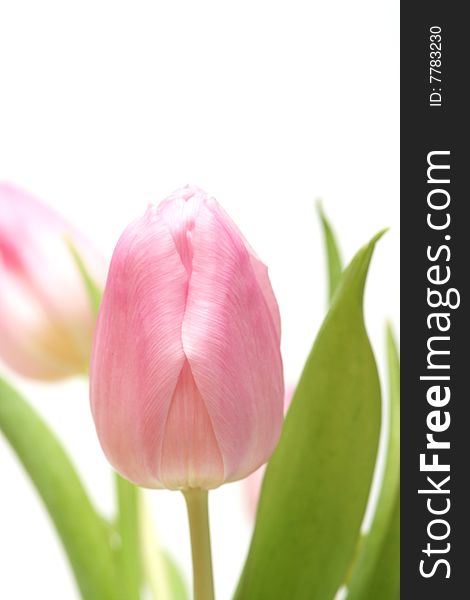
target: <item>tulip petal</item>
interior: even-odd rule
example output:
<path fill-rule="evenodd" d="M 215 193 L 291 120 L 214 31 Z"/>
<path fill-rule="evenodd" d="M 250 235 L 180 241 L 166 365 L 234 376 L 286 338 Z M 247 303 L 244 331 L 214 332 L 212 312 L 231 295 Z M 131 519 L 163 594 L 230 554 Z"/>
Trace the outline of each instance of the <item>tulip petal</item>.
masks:
<path fill-rule="evenodd" d="M 1 184 L 0 189 L 0 246 L 4 255 L 9 259 L 8 264 L 10 273 L 27 282 L 30 288 L 30 293 L 34 293 L 51 316 L 63 316 L 69 312 L 63 301 L 63 296 L 57 293 L 58 281 L 74 298 L 74 306 L 78 301 L 81 310 L 88 307 L 88 301 L 78 272 L 65 242 L 66 238 L 72 240 L 89 271 L 96 281 L 102 281 L 106 273 L 106 268 L 103 260 L 79 231 L 57 214 L 27 193 L 7 184 Z"/>
<path fill-rule="evenodd" d="M 158 216 L 157 209 L 150 207 L 144 217 L 127 228 L 118 243 L 114 253 L 98 320 L 92 362 L 91 387 L 91 403 L 97 429 L 104 451 L 110 461 L 124 476 L 145 487 L 162 487 L 159 459 L 164 439 L 164 433 L 172 398 L 185 360 L 181 339 L 181 329 L 186 301 L 188 277 L 167 227 Z"/>
<path fill-rule="evenodd" d="M 160 478 L 167 489 L 180 489 L 197 488 L 210 489 L 220 486 L 224 481 L 224 466 L 222 456 L 216 440 L 212 423 L 200 393 L 195 383 L 188 361 L 185 361 L 173 397 L 165 426 L 164 440 L 161 455 Z"/>
<path fill-rule="evenodd" d="M 250 256 L 251 265 L 270 313 L 275 330 L 277 335 L 278 343 L 280 343 L 281 335 L 281 325 L 279 308 L 273 292 L 268 273 L 268 269 L 264 263 L 252 252 Z"/>
<path fill-rule="evenodd" d="M 281 336 L 281 325 L 279 308 L 270 282 L 267 266 L 263 263 L 236 225 L 220 204 L 213 199 L 206 200 L 212 211 L 219 215 L 219 220 L 223 222 L 225 227 L 229 229 L 233 237 L 239 237 L 243 242 L 250 256 L 251 265 L 269 310 L 279 341 Z"/>
<path fill-rule="evenodd" d="M 278 439 L 282 422 L 283 394 L 282 363 L 279 348 L 278 332 L 254 270 L 250 255 L 241 236 L 235 231 L 228 217 L 213 209 L 210 201 L 200 206 L 192 234 L 193 254 L 192 270 L 182 331 L 183 345 L 197 386 L 203 398 L 213 425 L 216 438 L 224 459 L 226 481 L 230 481 L 247 475 L 268 458 Z"/>
<path fill-rule="evenodd" d="M 190 275 L 192 268 L 193 251 L 192 234 L 201 205 L 206 198 L 206 194 L 197 188 L 189 185 L 184 188 L 175 192 L 159 205 L 157 211 L 166 224 L 173 238 L 176 249 L 187 272 Z"/>

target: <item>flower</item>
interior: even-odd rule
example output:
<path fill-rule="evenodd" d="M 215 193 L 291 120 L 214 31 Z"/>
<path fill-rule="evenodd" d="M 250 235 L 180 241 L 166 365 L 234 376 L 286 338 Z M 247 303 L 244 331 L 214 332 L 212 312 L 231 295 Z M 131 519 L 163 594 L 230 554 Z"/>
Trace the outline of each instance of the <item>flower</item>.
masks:
<path fill-rule="evenodd" d="M 97 282 L 105 279 L 105 262 L 85 238 L 60 216 L 28 194 L 8 184 L 0 183 L 0 358 L 11 368 L 24 376 L 44 380 L 60 379 L 87 371 L 91 351 L 93 330 L 95 319 L 83 281 L 68 244 L 72 244 Z"/>
<path fill-rule="evenodd" d="M 109 461 L 124 477 L 144 487 L 179 489 L 199 488 L 210 489 L 247 476 L 268 459 L 278 440 L 283 419 L 283 384 L 279 312 L 266 269 L 231 220 L 214 199 L 195 187 L 188 186 L 175 192 L 158 207 L 150 206 L 145 214 L 124 231 L 114 251 L 97 325 L 91 364 L 91 406 L 100 442 Z"/>

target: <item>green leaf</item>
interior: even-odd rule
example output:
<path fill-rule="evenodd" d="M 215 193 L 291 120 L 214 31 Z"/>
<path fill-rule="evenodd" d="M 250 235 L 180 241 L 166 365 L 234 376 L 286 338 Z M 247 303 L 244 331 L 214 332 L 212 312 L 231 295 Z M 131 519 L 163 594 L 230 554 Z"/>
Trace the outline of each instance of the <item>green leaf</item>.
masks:
<path fill-rule="evenodd" d="M 115 473 L 115 485 L 118 509 L 116 531 L 119 535 L 119 543 L 116 550 L 117 556 L 118 570 L 123 596 L 126 600 L 139 600 L 142 579 L 139 532 L 139 488 Z"/>
<path fill-rule="evenodd" d="M 331 600 L 341 584 L 354 552 L 366 506 L 375 463 L 380 427 L 381 398 L 377 369 L 364 324 L 362 307 L 365 282 L 372 253 L 379 235 L 359 251 L 343 275 L 332 304 L 308 359 L 286 418 L 280 442 L 268 465 L 263 484 L 252 543 L 236 595 L 236 600 L 264 600 L 273 598 L 294 598 L 298 600 Z"/>
<path fill-rule="evenodd" d="M 400 555 L 399 551 L 400 537 L 400 381 L 398 352 L 391 327 L 387 326 L 387 348 L 389 383 L 389 424 L 387 454 L 382 484 L 373 521 L 370 530 L 363 538 L 348 586 L 348 600 L 399 600 L 400 570 L 399 565 Z"/>
<path fill-rule="evenodd" d="M 328 300 L 330 304 L 340 281 L 343 268 L 343 266 L 338 244 L 332 227 L 324 212 L 320 200 L 317 203 L 317 211 L 322 225 L 327 261 L 327 266 L 329 286 L 328 291 Z"/>
<path fill-rule="evenodd" d="M 96 317 L 98 313 L 102 295 L 102 291 L 91 276 L 78 250 L 70 238 L 65 238 L 65 241 L 84 283 L 93 313 Z"/>
<path fill-rule="evenodd" d="M 66 551 L 83 598 L 87 600 L 115 600 L 119 598 L 115 584 L 116 576 L 113 557 L 108 538 L 108 532 L 104 522 L 95 511 L 77 474 L 62 446 L 44 422 L 33 409 L 13 388 L 0 378 L 0 429 L 6 437 L 34 484 L 52 519 Z M 17 515 L 19 522 L 22 516 Z"/>
<path fill-rule="evenodd" d="M 167 573 L 169 584 L 171 600 L 188 600 L 189 597 L 185 580 L 179 567 L 172 557 L 170 556 L 168 552 L 163 552 L 163 558 Z"/>

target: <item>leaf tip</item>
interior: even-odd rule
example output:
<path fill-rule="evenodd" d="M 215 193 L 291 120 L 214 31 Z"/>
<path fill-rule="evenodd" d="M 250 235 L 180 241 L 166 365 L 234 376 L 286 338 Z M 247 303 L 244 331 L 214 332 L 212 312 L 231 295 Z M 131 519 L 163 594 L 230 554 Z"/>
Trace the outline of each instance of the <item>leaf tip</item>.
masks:
<path fill-rule="evenodd" d="M 389 338 L 395 338 L 393 325 L 390 319 L 386 319 L 385 326 L 385 331 L 388 339 Z"/>
<path fill-rule="evenodd" d="M 369 244 L 370 246 L 374 246 L 389 230 L 390 228 L 388 227 L 386 227 L 382 229 L 370 240 Z"/>

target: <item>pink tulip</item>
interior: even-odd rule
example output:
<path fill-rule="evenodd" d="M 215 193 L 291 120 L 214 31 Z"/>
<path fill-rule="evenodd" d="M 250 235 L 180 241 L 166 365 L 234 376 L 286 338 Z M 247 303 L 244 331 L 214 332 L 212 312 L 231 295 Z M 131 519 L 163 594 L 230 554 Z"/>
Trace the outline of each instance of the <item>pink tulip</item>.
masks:
<path fill-rule="evenodd" d="M 109 461 L 126 478 L 144 487 L 178 489 L 199 488 L 208 489 L 245 477 L 268 459 L 278 441 L 283 417 L 283 384 L 279 314 L 266 269 L 228 216 L 216 202 L 199 189 L 189 186 L 175 192 L 158 207 L 150 206 L 144 216 L 129 226 L 119 240 L 113 255 L 97 326 L 91 364 L 91 405 L 100 442 Z"/>
<path fill-rule="evenodd" d="M 58 379 L 87 371 L 91 349 L 94 318 L 84 284 L 66 241 L 71 241 L 96 280 L 105 279 L 105 264 L 84 237 L 58 215 L 26 193 L 8 184 L 0 184 L 0 358 L 14 370 L 27 377 L 47 380 Z"/>

